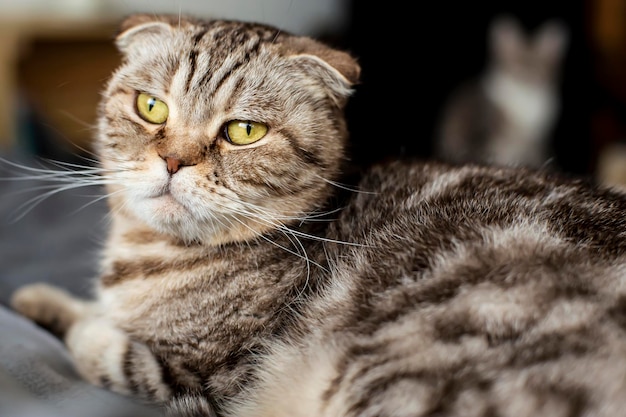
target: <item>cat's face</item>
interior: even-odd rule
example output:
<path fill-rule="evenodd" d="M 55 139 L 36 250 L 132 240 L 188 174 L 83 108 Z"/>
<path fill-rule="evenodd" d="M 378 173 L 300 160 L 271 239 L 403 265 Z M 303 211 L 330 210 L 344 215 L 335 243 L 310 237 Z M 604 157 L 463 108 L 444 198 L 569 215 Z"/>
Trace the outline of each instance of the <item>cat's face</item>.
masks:
<path fill-rule="evenodd" d="M 547 21 L 532 34 L 525 33 L 517 21 L 509 17 L 500 17 L 492 23 L 490 36 L 491 50 L 494 66 L 501 72 L 523 83 L 542 87 L 550 85 L 555 82 L 560 70 L 561 63 L 568 43 L 568 32 L 565 26 L 559 21 Z"/>
<path fill-rule="evenodd" d="M 305 38 L 293 37 L 266 26 L 231 22 L 200 22 L 175 18 L 156 21 L 154 17 L 133 16 L 124 23 L 117 43 L 125 58 L 110 81 L 101 104 L 97 149 L 102 165 L 111 172 L 110 199 L 112 210 L 142 221 L 153 228 L 188 241 L 220 243 L 247 239 L 276 225 L 303 217 L 326 200 L 330 180 L 334 179 L 341 163 L 347 134 L 342 112 L 351 87 L 358 79 L 359 67 L 351 57 Z"/>

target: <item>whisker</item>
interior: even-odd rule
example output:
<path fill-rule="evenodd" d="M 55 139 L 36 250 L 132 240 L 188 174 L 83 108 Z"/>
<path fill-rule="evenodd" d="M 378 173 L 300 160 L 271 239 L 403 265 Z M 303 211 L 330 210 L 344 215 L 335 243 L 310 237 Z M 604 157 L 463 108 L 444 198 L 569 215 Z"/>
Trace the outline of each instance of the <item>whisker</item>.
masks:
<path fill-rule="evenodd" d="M 84 187 L 86 184 L 71 184 L 71 183 L 63 186 L 54 188 L 42 194 L 36 196 L 19 205 L 17 208 L 12 211 L 10 215 L 11 217 L 15 216 L 13 222 L 16 222 L 20 220 L 27 214 L 33 210 L 39 204 L 49 198 L 59 193 L 70 190 Z"/>
<path fill-rule="evenodd" d="M 6 177 L 1 177 L 0 181 L 34 181 L 38 182 L 31 187 L 24 189 L 11 191 L 10 195 L 37 192 L 38 194 L 22 203 L 12 211 L 9 215 L 14 223 L 20 220 L 45 200 L 63 192 L 86 187 L 102 187 L 109 184 L 116 184 L 120 182 L 118 176 L 112 175 L 114 171 L 95 166 L 89 166 L 68 162 L 47 159 L 41 160 L 39 166 L 25 165 L 0 157 L 0 167 L 10 167 L 13 175 Z M 78 211 L 107 197 L 98 192 L 98 196 L 88 196 L 94 199 L 77 210 Z"/>
<path fill-rule="evenodd" d="M 350 242 L 322 237 L 305 233 L 291 229 L 290 230 L 287 226 L 283 226 L 287 229 L 291 231 L 290 232 L 307 239 L 321 241 L 329 243 L 341 244 L 342 245 L 358 247 L 371 247 L 370 245 Z"/>
<path fill-rule="evenodd" d="M 75 210 L 70 213 L 70 216 L 75 214 L 85 209 L 90 206 L 110 197 L 114 195 L 122 192 L 124 190 L 116 190 L 116 191 L 109 193 L 105 193 L 101 195 L 89 202 L 84 204 Z"/>
<path fill-rule="evenodd" d="M 225 197 L 233 202 L 250 208 L 255 211 L 255 214 L 268 214 L 268 217 L 283 221 L 299 221 L 303 222 L 308 221 L 321 221 L 325 222 L 332 221 L 332 219 L 318 219 L 318 218 L 327 216 L 341 211 L 341 208 L 334 209 L 329 211 L 321 212 L 312 212 L 301 215 L 288 215 L 272 212 L 266 208 L 262 208 L 252 203 L 234 199 L 229 197 Z"/>
<path fill-rule="evenodd" d="M 56 183 L 52 183 L 54 184 L 49 184 L 34 186 L 25 189 L 13 190 L 5 195 L 20 195 L 40 191 L 54 190 L 59 188 L 60 184 Z M 84 182 L 80 184 L 77 184 L 77 188 L 82 187 L 101 186 L 106 184 L 109 182 L 98 182 L 95 181 L 91 182 Z"/>
<path fill-rule="evenodd" d="M 243 221 L 234 216 L 232 218 L 243 226 L 252 231 L 257 235 L 257 237 L 261 238 L 286 251 L 287 252 L 299 257 L 303 257 L 298 253 L 293 251 L 273 241 L 266 236 L 257 232 Z"/>
<path fill-rule="evenodd" d="M 82 126 L 88 130 L 95 130 L 96 126 L 93 124 L 87 122 L 74 115 L 68 111 L 64 110 L 59 110 L 59 114 L 61 114 L 66 117 L 70 120 Z"/>
<path fill-rule="evenodd" d="M 296 236 L 313 240 L 358 247 L 369 247 L 368 245 L 338 240 L 314 235 L 292 229 L 280 222 L 280 216 L 274 216 L 262 209 L 249 203 L 244 203 L 245 206 L 251 206 L 252 211 L 241 209 L 237 209 L 237 213 L 241 214 L 247 217 L 262 221 L 271 226 L 279 230 L 287 231 L 295 237 Z M 303 218 L 298 217 L 296 220 L 300 220 L 304 222 L 308 220 L 307 216 Z M 225 207 L 228 209 L 232 209 L 232 207 Z"/>
<path fill-rule="evenodd" d="M 252 231 L 260 238 L 289 253 L 302 259 L 307 263 L 307 270 L 311 270 L 309 264 L 313 264 L 322 269 L 326 269 L 318 263 L 311 260 L 307 255 L 302 244 L 297 240 L 301 249 L 303 248 L 304 254 L 301 253 L 288 248 L 270 239 L 266 236 L 257 232 L 251 227 L 243 221 L 239 219 L 235 216 L 231 217 L 243 226 Z M 284 233 L 284 230 L 276 228 L 276 229 Z M 286 237 L 293 243 L 293 242 L 287 235 Z"/>
<path fill-rule="evenodd" d="M 69 169 L 74 168 L 82 170 L 96 170 L 100 171 L 100 170 L 104 171 L 106 169 L 93 166 L 87 166 L 69 162 L 64 161 L 60 161 L 48 159 L 43 159 L 52 165 L 64 169 Z M 93 160 L 89 160 L 93 162 L 98 162 Z M 84 158 L 88 160 L 88 158 Z"/>
<path fill-rule="evenodd" d="M 0 180 L 6 181 L 9 180 L 31 180 L 35 179 L 45 181 L 56 180 L 60 178 L 70 178 L 93 177 L 111 172 L 112 171 L 97 167 L 89 166 L 84 166 L 67 162 L 55 161 L 48 162 L 59 169 L 54 169 L 46 167 L 37 167 L 24 165 L 0 157 L 0 163 L 13 168 L 17 169 L 17 173 L 13 176 L 7 177 L 1 177 Z"/>
<path fill-rule="evenodd" d="M 358 188 L 351 187 L 351 186 L 327 179 L 323 177 L 318 174 L 314 174 L 315 176 L 319 178 L 323 181 L 337 188 L 352 192 L 358 193 L 365 194 L 377 195 L 378 193 L 377 192 L 362 190 Z"/>
<path fill-rule="evenodd" d="M 294 301 L 299 300 L 304 293 L 309 284 L 310 280 L 311 268 L 311 262 L 326 272 L 326 268 L 320 265 L 316 262 L 311 261 L 301 241 L 295 236 L 294 237 L 296 241 L 302 250 L 306 263 L 306 276 L 304 284 L 299 292 L 294 299 Z M 289 231 L 289 234 L 294 234 L 290 233 L 293 231 Z M 283 230 L 282 228 L 279 230 Z"/>

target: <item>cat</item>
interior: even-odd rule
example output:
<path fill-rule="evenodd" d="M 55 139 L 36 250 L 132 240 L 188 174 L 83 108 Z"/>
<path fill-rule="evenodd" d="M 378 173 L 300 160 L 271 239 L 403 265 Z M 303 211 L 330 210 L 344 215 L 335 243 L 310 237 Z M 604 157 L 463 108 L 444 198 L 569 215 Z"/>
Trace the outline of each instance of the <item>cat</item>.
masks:
<path fill-rule="evenodd" d="M 579 178 L 567 178 L 545 170 L 405 159 L 376 164 L 364 171 L 355 189 L 344 184 L 342 174 L 351 161 L 345 150 L 350 136 L 343 110 L 360 81 L 361 69 L 356 57 L 316 40 L 257 23 L 161 15 L 132 15 L 123 22 L 116 43 L 124 58 L 103 92 L 95 147 L 108 197 L 111 221 L 92 298 L 81 300 L 64 290 L 44 284 L 25 285 L 12 294 L 12 308 L 58 335 L 65 343 L 81 376 L 94 384 L 156 404 L 169 416 L 289 417 L 544 416 L 617 416 L 626 408 L 626 195 Z"/>
<path fill-rule="evenodd" d="M 475 82 L 468 82 L 453 93 L 444 107 L 433 155 L 439 159 L 451 162 L 473 162 L 503 165 L 521 165 L 536 168 L 547 166 L 553 157 L 551 137 L 560 113 L 558 85 L 561 72 L 561 66 L 568 43 L 568 32 L 564 24 L 556 20 L 546 22 L 531 36 L 525 35 L 516 19 L 503 15 L 495 19 L 490 28 L 489 39 L 490 64 L 484 75 Z"/>

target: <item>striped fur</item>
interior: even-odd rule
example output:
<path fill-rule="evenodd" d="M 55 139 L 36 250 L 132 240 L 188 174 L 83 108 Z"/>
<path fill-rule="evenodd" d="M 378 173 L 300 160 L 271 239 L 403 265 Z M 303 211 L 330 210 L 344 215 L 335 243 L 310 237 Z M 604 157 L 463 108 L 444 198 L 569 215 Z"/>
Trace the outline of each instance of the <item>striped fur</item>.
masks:
<path fill-rule="evenodd" d="M 133 15 L 124 23 L 117 42 L 126 59 L 111 79 L 102 101 L 98 150 L 102 164 L 115 175 L 109 186 L 112 223 L 102 259 L 102 272 L 92 301 L 80 301 L 47 286 L 24 287 L 13 297 L 13 307 L 62 336 L 86 380 L 117 391 L 164 404 L 171 416 L 283 417 L 550 416 L 615 416 L 626 408 L 626 203 L 625 195 L 550 174 L 522 169 L 401 162 L 373 167 L 344 202 L 334 184 L 340 177 L 348 133 L 342 111 L 359 74 L 358 64 L 349 55 L 269 27 L 247 23 Z M 221 127 L 231 119 L 262 121 L 269 126 L 268 135 L 253 145 L 238 147 L 225 142 Z M 133 106 L 137 92 L 150 92 L 168 103 L 171 115 L 164 125 L 151 125 L 138 117 Z M 174 175 L 167 172 L 166 156 L 182 164 Z"/>

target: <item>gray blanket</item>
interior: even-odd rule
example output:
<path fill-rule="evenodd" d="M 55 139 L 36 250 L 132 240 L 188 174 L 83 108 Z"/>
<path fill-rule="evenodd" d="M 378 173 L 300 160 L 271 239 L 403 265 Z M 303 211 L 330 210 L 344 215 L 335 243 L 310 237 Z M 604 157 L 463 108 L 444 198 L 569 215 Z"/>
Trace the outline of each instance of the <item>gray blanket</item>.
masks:
<path fill-rule="evenodd" d="M 26 213 L 28 199 L 44 194 L 45 190 L 37 188 L 49 184 L 37 179 L 21 180 L 9 180 L 18 175 L 18 170 L 0 161 L 0 417 L 90 417 L 157 416 L 156 411 L 129 399 L 91 385 L 80 378 L 73 367 L 68 353 L 62 343 L 47 332 L 11 311 L 8 303 L 11 295 L 16 288 L 29 283 L 46 282 L 65 288 L 78 295 L 88 296 L 96 269 L 98 246 L 103 241 L 106 222 L 106 206 L 103 200 L 93 202 L 104 192 L 96 187 L 83 188 L 58 194 L 42 201 Z M 5 154 L 4 158 L 31 166 L 41 166 L 41 161 L 31 158 Z"/>

